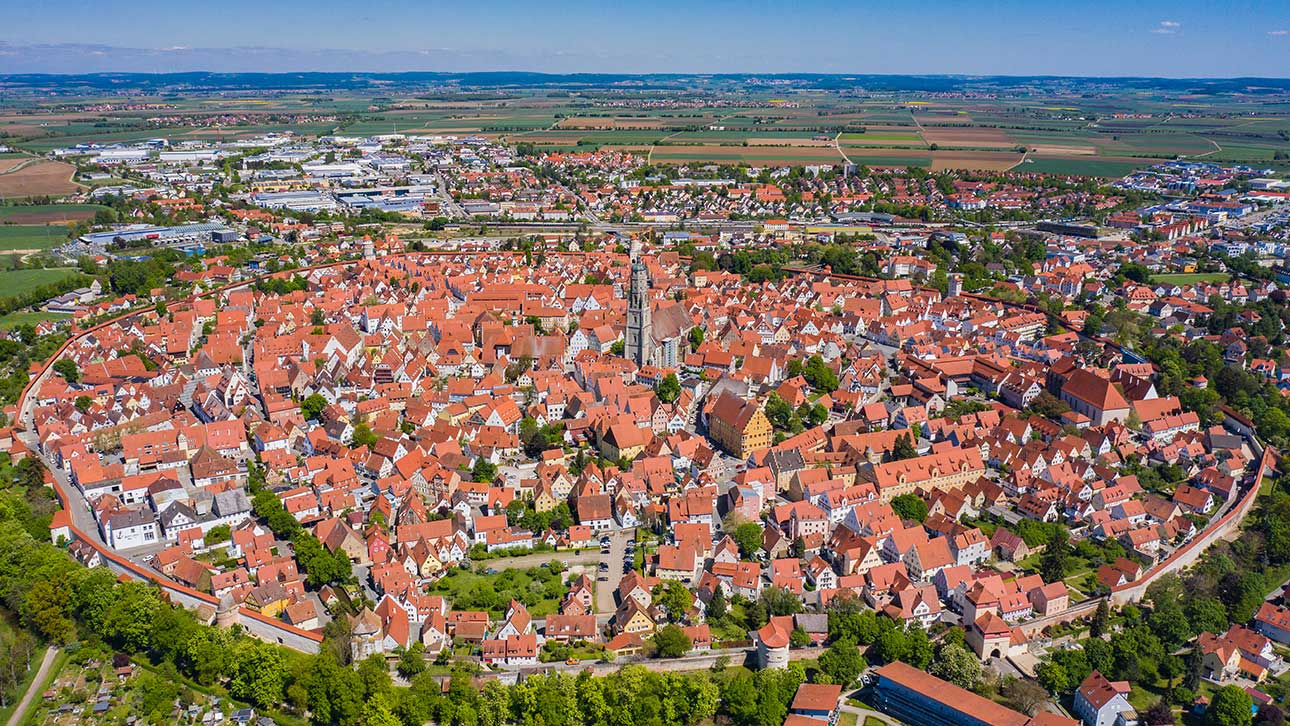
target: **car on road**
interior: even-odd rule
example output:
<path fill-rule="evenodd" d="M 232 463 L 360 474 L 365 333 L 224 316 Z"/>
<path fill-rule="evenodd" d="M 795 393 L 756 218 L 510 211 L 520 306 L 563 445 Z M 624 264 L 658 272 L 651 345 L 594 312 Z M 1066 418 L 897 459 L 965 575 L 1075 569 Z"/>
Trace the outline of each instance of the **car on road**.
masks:
<path fill-rule="evenodd" d="M 608 563 L 603 562 L 599 563 L 598 568 L 601 571 L 607 571 L 609 568 Z"/>

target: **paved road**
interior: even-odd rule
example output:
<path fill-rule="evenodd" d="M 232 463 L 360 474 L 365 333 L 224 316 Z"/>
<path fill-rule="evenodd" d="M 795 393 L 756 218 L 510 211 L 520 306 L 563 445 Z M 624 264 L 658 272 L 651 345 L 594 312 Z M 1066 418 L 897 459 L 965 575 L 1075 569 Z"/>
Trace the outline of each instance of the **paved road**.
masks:
<path fill-rule="evenodd" d="M 58 652 L 57 648 L 50 646 L 46 650 L 35 676 L 28 687 L 22 698 L 18 703 L 7 722 L 7 726 L 20 726 L 32 701 L 41 691 Z"/>

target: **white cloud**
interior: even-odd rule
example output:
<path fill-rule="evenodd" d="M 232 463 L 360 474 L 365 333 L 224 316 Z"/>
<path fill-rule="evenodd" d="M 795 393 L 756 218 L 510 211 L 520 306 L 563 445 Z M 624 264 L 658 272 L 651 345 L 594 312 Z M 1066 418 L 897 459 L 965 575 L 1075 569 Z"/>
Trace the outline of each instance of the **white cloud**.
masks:
<path fill-rule="evenodd" d="M 1176 21 L 1165 20 L 1159 22 L 1158 26 L 1150 30 L 1151 33 L 1158 34 L 1170 35 L 1178 33 L 1181 28 L 1181 23 Z"/>
<path fill-rule="evenodd" d="M 1277 30 L 1272 30 L 1267 32 L 1268 35 L 1277 37 L 1290 35 L 1290 30 L 1279 29 Z"/>

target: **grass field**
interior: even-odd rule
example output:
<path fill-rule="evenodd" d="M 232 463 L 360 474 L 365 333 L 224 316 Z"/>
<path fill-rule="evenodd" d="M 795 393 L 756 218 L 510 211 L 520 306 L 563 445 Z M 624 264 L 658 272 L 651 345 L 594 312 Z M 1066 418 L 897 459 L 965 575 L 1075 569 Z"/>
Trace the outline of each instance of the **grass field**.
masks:
<path fill-rule="evenodd" d="M 0 317 L 0 329 L 10 329 L 25 324 L 35 324 L 45 320 L 56 321 L 68 319 L 70 315 L 62 313 L 53 313 L 42 311 L 29 312 L 25 311 L 17 311 Z"/>
<path fill-rule="evenodd" d="M 1170 273 L 1168 274 L 1153 274 L 1150 279 L 1155 283 L 1187 285 L 1199 282 L 1211 282 L 1215 283 L 1228 281 L 1230 275 L 1226 273 Z"/>
<path fill-rule="evenodd" d="M 0 272 L 0 294 L 7 296 L 13 296 L 23 294 L 41 286 L 62 280 L 78 273 L 77 268 L 50 268 L 48 269 L 26 269 Z"/>
<path fill-rule="evenodd" d="M 51 248 L 60 244 L 67 239 L 68 228 L 60 225 L 0 225 L 0 251 L 6 252 L 16 250 L 42 250 Z"/>

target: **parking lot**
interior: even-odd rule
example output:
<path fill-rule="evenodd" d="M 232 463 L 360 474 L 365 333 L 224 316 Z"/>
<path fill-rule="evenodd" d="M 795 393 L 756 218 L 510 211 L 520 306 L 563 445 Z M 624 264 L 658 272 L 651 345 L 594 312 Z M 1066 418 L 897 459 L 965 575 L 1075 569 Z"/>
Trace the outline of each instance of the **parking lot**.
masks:
<path fill-rule="evenodd" d="M 635 529 L 619 530 L 608 533 L 608 548 L 602 545 L 596 580 L 596 611 L 601 614 L 612 613 L 617 609 L 615 594 L 623 576 L 630 567 L 624 565 L 625 561 L 630 564 L 631 558 L 627 556 L 629 542 L 634 547 Z"/>

